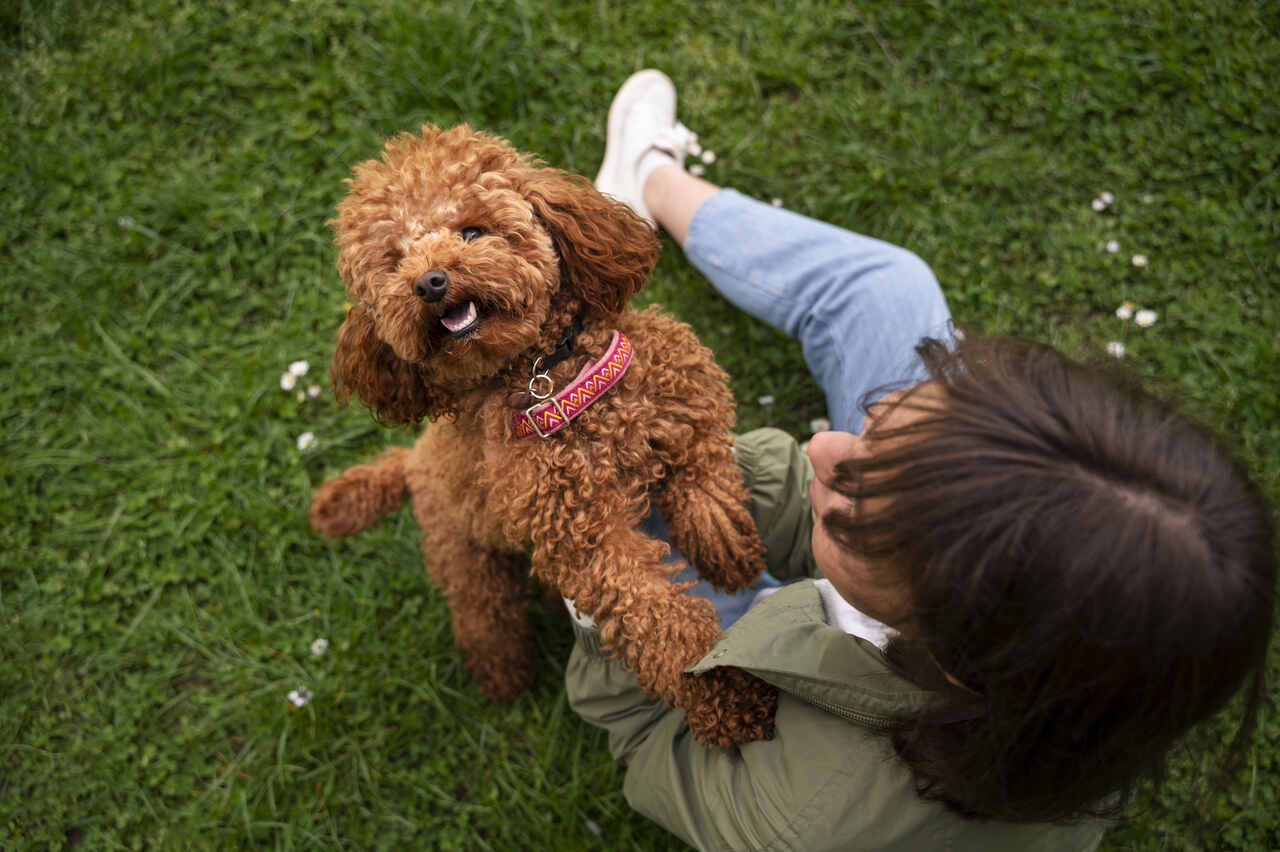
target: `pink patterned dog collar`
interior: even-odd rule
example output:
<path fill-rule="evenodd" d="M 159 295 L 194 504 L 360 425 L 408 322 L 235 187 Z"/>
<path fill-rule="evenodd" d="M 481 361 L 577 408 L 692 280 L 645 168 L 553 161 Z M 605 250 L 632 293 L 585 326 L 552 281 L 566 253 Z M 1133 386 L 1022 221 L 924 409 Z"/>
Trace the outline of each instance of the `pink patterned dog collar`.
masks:
<path fill-rule="evenodd" d="M 615 330 L 608 349 L 600 360 L 586 366 L 568 386 L 554 396 L 515 414 L 513 420 L 513 430 L 516 438 L 524 438 L 536 435 L 545 438 L 562 428 L 616 383 L 627 370 L 633 354 L 632 343 L 620 332 Z M 535 374 L 535 379 L 545 374 Z"/>

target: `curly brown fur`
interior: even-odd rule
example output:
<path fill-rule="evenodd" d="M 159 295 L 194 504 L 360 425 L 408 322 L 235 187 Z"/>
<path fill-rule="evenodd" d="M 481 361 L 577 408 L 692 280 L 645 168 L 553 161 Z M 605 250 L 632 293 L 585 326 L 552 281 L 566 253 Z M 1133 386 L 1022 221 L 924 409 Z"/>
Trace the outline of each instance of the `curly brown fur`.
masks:
<path fill-rule="evenodd" d="M 505 140 L 460 126 L 445 131 L 429 126 L 389 141 L 381 158 L 358 165 L 334 223 L 340 268 L 353 306 L 338 335 L 332 377 L 340 397 L 358 396 L 383 423 L 431 422 L 411 450 L 393 450 L 322 484 L 312 501 L 311 524 L 329 538 L 358 532 L 410 495 L 430 573 L 450 602 L 455 640 L 481 689 L 494 700 L 510 701 L 526 689 L 534 670 L 525 551 L 537 576 L 595 617 L 604 642 L 652 693 L 683 709 L 694 734 L 703 742 L 723 746 L 764 737 L 771 731 L 776 690 L 738 670 L 717 669 L 701 677 L 682 674 L 721 637 L 713 608 L 669 579 L 683 565 L 662 563 L 667 547 L 635 530 L 655 502 L 667 518 L 673 542 L 718 588 L 735 589 L 750 585 L 763 567 L 763 548 L 746 507 L 746 493 L 730 446 L 733 404 L 725 375 L 688 326 L 653 308 L 636 313 L 625 306 L 652 271 L 659 246 L 650 228 L 627 208 L 601 195 L 584 179 L 552 169 L 515 151 Z M 621 380 L 567 427 L 548 438 L 515 439 L 511 417 L 532 402 L 526 389 L 535 360 L 552 352 L 576 318 L 581 327 L 571 356 L 549 372 L 557 389 L 568 385 L 585 364 L 599 360 L 617 328 L 633 342 L 635 356 Z M 470 302 L 479 313 L 476 326 L 452 331 L 466 314 Z"/>
<path fill-rule="evenodd" d="M 324 488 L 314 496 L 308 517 L 312 527 L 327 538 L 337 539 L 356 534 L 366 529 L 387 513 L 400 507 L 408 493 L 404 470 L 404 463 L 409 454 L 408 448 L 392 446 L 371 463 L 353 467 L 326 483 Z"/>

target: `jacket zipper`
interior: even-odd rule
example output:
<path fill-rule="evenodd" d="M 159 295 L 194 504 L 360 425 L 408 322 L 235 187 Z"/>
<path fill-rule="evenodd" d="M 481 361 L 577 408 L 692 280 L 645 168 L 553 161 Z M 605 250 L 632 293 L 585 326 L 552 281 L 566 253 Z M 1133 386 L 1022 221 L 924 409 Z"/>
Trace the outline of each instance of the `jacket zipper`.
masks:
<path fill-rule="evenodd" d="M 812 698 L 805 698 L 806 702 L 816 707 L 853 723 L 874 729 L 886 731 L 897 727 L 898 722 L 891 718 L 861 713 L 839 705 Z"/>

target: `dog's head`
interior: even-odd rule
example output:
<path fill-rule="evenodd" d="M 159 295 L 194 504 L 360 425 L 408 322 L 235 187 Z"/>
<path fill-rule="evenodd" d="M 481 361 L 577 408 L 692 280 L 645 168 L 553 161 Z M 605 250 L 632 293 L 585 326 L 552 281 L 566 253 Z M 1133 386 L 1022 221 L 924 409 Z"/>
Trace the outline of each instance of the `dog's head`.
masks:
<path fill-rule="evenodd" d="M 354 393 L 384 422 L 409 423 L 455 410 L 460 394 L 482 387 L 509 369 L 528 370 L 521 361 L 533 352 L 550 352 L 573 318 L 617 314 L 650 276 L 659 247 L 650 227 L 627 207 L 598 193 L 586 179 L 552 169 L 516 151 L 505 140 L 461 126 L 446 130 L 425 125 L 420 135 L 406 134 L 388 141 L 381 158 L 357 165 L 332 223 L 339 252 L 338 266 L 353 305 L 339 332 L 332 378 L 342 400 Z"/>

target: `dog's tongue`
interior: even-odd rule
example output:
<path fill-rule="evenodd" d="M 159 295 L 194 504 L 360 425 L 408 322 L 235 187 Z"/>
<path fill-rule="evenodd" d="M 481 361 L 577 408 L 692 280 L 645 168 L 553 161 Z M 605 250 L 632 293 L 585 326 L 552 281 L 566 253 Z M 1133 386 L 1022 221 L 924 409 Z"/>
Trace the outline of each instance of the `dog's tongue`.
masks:
<path fill-rule="evenodd" d="M 456 333 L 467 328 L 477 321 L 477 310 L 474 302 L 469 301 L 452 308 L 441 317 L 442 324 L 451 332 Z"/>

